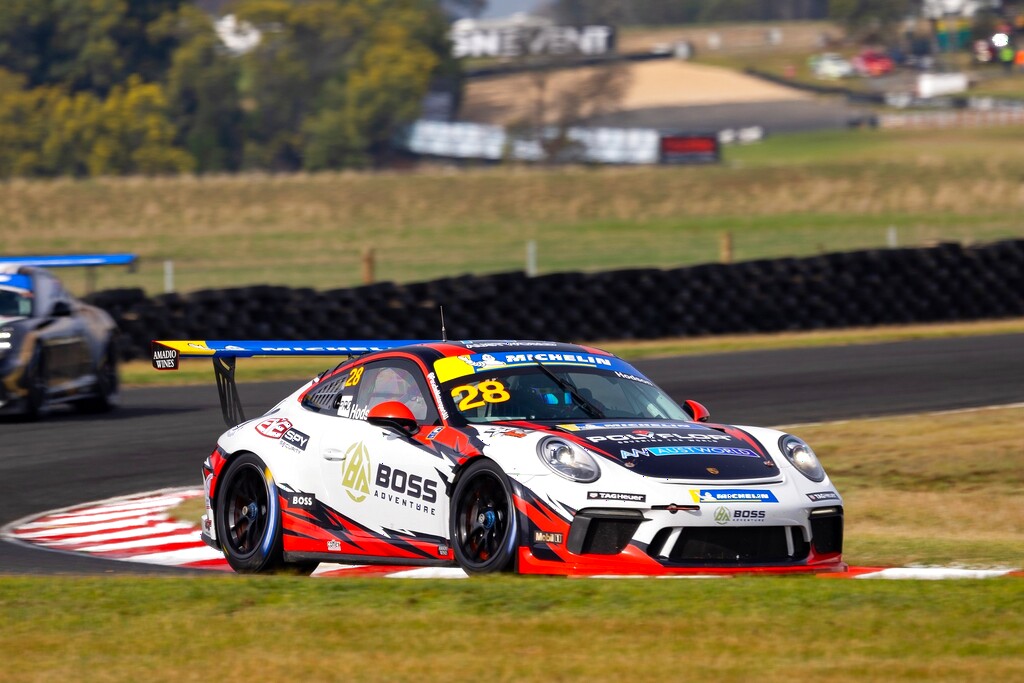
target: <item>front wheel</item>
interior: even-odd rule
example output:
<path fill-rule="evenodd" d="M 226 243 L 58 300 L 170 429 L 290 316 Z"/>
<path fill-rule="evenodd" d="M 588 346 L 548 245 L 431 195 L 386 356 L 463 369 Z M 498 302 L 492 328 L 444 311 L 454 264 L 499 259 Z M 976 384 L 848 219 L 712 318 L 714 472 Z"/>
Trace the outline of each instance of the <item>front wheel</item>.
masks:
<path fill-rule="evenodd" d="M 515 567 L 518 527 L 511 486 L 508 478 L 499 466 L 491 460 L 482 459 L 469 465 L 456 484 L 451 501 L 450 536 L 457 562 L 467 573 L 476 574 L 510 571 Z"/>
<path fill-rule="evenodd" d="M 239 573 L 261 573 L 275 571 L 283 567 L 281 517 L 276 486 L 268 469 L 260 458 L 250 453 L 245 453 L 232 460 L 222 476 L 216 504 L 216 532 L 224 555 L 231 567 Z"/>

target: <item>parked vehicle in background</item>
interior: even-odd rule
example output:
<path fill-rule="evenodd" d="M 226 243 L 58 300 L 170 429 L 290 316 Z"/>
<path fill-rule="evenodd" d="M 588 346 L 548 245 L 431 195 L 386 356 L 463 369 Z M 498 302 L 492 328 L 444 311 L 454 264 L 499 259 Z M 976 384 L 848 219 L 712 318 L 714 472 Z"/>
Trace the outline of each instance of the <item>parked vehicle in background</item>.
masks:
<path fill-rule="evenodd" d="M 895 65 L 893 59 L 883 52 L 872 49 L 866 49 L 851 60 L 852 67 L 858 75 L 869 77 L 876 77 L 888 74 L 893 70 Z"/>
<path fill-rule="evenodd" d="M 11 257 L 0 258 L 0 414 L 18 414 L 34 420 L 57 404 L 68 404 L 84 412 L 104 412 L 115 406 L 118 398 L 118 329 L 112 317 L 101 309 L 78 300 L 67 291 L 57 277 L 42 267 L 111 265 L 130 264 L 136 258 L 129 254 L 112 255 Z"/>
<path fill-rule="evenodd" d="M 824 79 L 837 79 L 849 77 L 854 75 L 854 69 L 850 62 L 837 53 L 825 53 L 812 56 L 809 60 L 809 66 L 816 77 Z"/>

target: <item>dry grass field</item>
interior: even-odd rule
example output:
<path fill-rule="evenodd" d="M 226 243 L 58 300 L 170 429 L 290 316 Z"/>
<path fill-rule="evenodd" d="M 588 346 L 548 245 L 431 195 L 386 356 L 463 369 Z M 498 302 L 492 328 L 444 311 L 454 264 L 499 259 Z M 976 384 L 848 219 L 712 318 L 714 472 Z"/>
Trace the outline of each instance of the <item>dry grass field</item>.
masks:
<path fill-rule="evenodd" d="M 1024 137 L 1019 127 L 983 130 L 928 132 L 844 131 L 775 137 L 756 145 L 726 149 L 724 164 L 713 167 L 575 168 L 498 167 L 471 169 L 431 168 L 416 172 L 398 172 L 34 181 L 0 183 L 0 254 L 134 251 L 143 259 L 137 274 L 117 269 L 99 273 L 98 287 L 142 287 L 151 292 L 163 291 L 162 261 L 174 260 L 179 291 L 263 283 L 332 289 L 361 283 L 360 255 L 370 247 L 377 253 L 377 279 L 410 282 L 461 274 L 523 270 L 527 240 L 536 241 L 540 272 L 638 267 L 670 267 L 718 260 L 721 233 L 732 232 L 736 260 L 789 256 L 885 246 L 890 226 L 897 229 L 901 247 L 947 240 L 979 242 L 1024 235 Z M 71 272 L 64 276 L 73 290 L 84 287 L 85 276 Z"/>

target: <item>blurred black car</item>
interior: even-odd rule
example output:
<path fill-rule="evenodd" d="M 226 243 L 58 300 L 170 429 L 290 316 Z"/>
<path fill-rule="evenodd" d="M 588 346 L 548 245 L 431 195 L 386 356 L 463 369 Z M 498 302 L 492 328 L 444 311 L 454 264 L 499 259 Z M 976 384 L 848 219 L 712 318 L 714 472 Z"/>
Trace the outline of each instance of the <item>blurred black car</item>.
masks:
<path fill-rule="evenodd" d="M 47 263 L 55 265 L 102 265 L 124 261 L 103 261 L 96 263 L 78 260 L 83 258 L 105 259 L 100 257 L 64 257 L 59 261 L 43 259 L 17 261 L 10 258 L 0 260 L 0 414 L 18 414 L 34 420 L 55 405 L 68 404 L 83 412 L 104 412 L 114 407 L 118 399 L 118 329 L 110 314 L 73 297 L 51 272 L 32 264 Z"/>

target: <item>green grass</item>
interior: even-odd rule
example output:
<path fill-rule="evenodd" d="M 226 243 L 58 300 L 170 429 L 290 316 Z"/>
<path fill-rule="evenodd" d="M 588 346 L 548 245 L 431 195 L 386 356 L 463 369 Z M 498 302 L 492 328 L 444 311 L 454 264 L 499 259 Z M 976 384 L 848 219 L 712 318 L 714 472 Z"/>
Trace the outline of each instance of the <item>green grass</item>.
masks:
<path fill-rule="evenodd" d="M 974 582 L 930 582 L 834 581 L 810 578 L 749 578 L 709 581 L 630 581 L 494 578 L 468 581 L 310 580 L 284 578 L 118 579 L 65 578 L 59 581 L 13 578 L 0 580 L 0 601 L 5 617 L 0 635 L 9 680 L 204 680 L 484 681 L 673 680 L 691 671 L 716 681 L 792 680 L 793 676 L 834 680 L 1015 680 L 1024 676 L 1024 662 L 1019 645 L 1024 632 L 1024 582 L 1015 579 Z"/>
<path fill-rule="evenodd" d="M 787 429 L 807 440 L 814 448 L 844 499 L 846 530 L 845 560 L 854 565 L 901 566 L 917 564 L 1024 567 L 1024 476 L 1024 405 L 980 410 L 797 426 Z"/>

